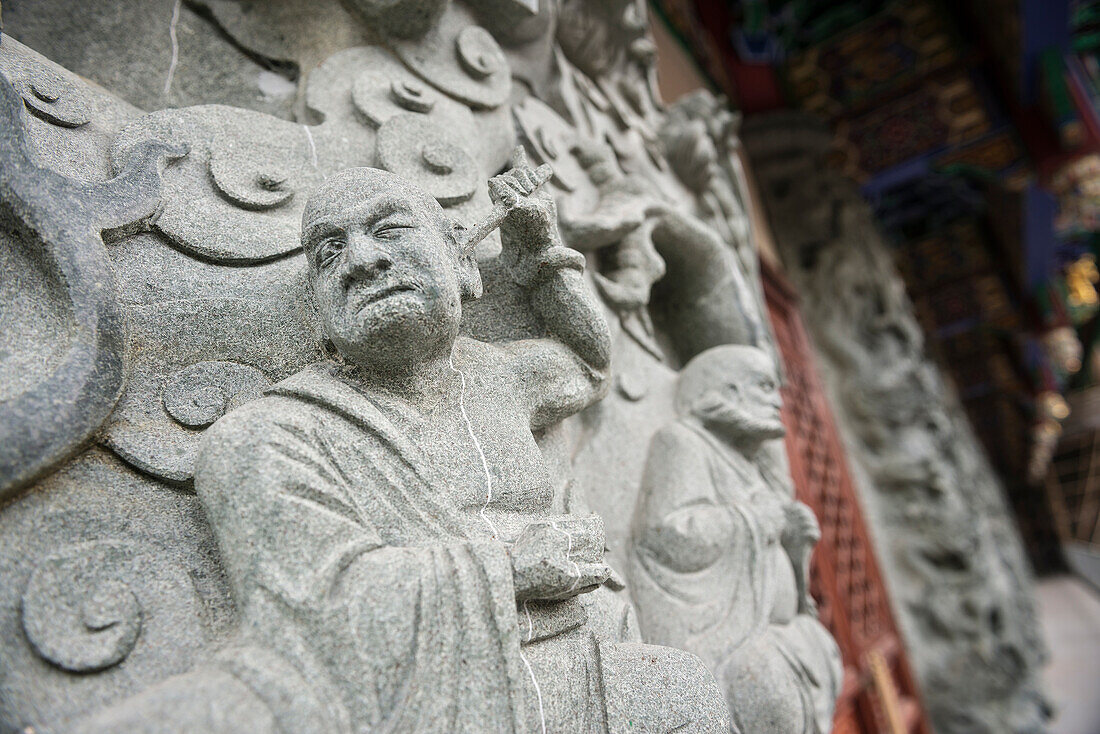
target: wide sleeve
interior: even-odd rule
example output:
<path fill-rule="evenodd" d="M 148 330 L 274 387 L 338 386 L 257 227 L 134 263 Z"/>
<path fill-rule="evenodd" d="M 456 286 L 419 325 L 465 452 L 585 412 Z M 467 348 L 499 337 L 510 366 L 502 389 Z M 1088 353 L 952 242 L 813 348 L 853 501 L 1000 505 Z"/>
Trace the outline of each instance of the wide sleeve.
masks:
<path fill-rule="evenodd" d="M 633 531 L 635 546 L 664 566 L 678 572 L 699 571 L 712 565 L 729 547 L 734 529 L 734 519 L 729 508 L 719 502 L 710 472 L 705 445 L 688 429 L 677 423 L 660 430 L 653 438 L 647 459 L 639 501 L 636 508 Z"/>
<path fill-rule="evenodd" d="M 406 546 L 385 543 L 373 519 L 363 515 L 352 491 L 371 493 L 372 486 L 352 487 L 328 445 L 353 438 L 351 425 L 314 418 L 301 402 L 276 396 L 252 403 L 222 419 L 207 432 L 196 469 L 196 490 L 208 514 L 239 603 L 244 627 L 330 689 L 330 695 L 346 709 L 355 730 L 419 731 L 515 731 L 523 728 L 524 692 L 510 563 L 501 543 L 445 536 Z M 383 454 L 374 458 L 379 470 L 357 473 L 361 484 L 381 481 L 397 458 Z"/>
<path fill-rule="evenodd" d="M 205 433 L 196 464 L 195 488 L 213 529 L 240 604 L 247 604 L 251 589 L 261 587 L 295 605 L 313 604 L 332 590 L 341 572 L 358 556 L 383 545 L 377 531 L 361 518 L 336 465 L 325 454 L 322 443 L 315 437 L 316 426 L 295 417 L 286 398 L 266 398 L 225 416 Z"/>

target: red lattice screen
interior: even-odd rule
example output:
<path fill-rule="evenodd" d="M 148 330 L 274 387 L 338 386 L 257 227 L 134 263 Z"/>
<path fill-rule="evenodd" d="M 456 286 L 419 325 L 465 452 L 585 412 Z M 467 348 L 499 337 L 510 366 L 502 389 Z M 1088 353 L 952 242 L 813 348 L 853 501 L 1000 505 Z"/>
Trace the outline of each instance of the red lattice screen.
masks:
<path fill-rule="evenodd" d="M 845 679 L 834 722 L 835 734 L 902 734 L 929 734 L 930 730 L 910 670 L 906 652 L 900 640 L 847 466 L 844 451 L 816 370 L 814 357 L 800 319 L 794 292 L 774 269 L 765 265 L 763 270 L 766 299 L 785 372 L 783 415 L 788 432 L 786 442 L 797 496 L 816 512 L 823 532 L 812 562 L 812 587 L 823 623 L 837 639 L 845 666 Z M 875 659 L 884 661 L 877 678 L 873 671 Z"/>

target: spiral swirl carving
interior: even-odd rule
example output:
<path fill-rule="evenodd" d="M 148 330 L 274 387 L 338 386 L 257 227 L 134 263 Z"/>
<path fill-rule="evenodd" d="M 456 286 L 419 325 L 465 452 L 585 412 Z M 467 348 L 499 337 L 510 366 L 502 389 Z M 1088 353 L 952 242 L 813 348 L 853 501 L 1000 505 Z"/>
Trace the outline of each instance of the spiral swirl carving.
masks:
<path fill-rule="evenodd" d="M 24 633 L 38 656 L 67 671 L 83 673 L 101 670 L 119 663 L 128 656 L 136 644 L 142 628 L 143 612 L 141 603 L 124 579 L 129 574 L 129 554 L 124 546 L 107 542 L 95 542 L 69 546 L 41 561 L 33 571 L 21 599 L 21 614 Z"/>

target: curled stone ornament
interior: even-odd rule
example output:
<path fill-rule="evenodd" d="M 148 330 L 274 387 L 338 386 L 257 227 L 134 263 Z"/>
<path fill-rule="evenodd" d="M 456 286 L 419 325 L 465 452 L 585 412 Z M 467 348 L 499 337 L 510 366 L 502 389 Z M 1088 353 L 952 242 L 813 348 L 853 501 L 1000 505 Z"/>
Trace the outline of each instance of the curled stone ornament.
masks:
<path fill-rule="evenodd" d="M 571 151 L 576 142 L 576 134 L 573 128 L 550 107 L 536 98 L 531 97 L 513 107 L 513 113 L 518 130 L 527 144 L 528 149 L 540 163 L 550 164 L 554 171 L 553 180 L 555 185 L 567 192 L 573 192 L 585 183 L 587 175 Z"/>
<path fill-rule="evenodd" d="M 393 117 L 378 130 L 377 153 L 381 167 L 394 173 L 423 188 L 444 206 L 454 205 L 473 197 L 478 181 L 478 166 L 458 139 L 439 126 L 414 114 L 404 113 Z"/>
<path fill-rule="evenodd" d="M 425 113 L 430 112 L 434 105 L 434 97 L 424 85 L 414 82 L 396 80 L 391 83 L 391 94 L 394 100 L 403 108 L 413 112 L 420 112 Z"/>
<path fill-rule="evenodd" d="M 34 71 L 33 76 L 24 83 L 22 95 L 26 108 L 37 117 L 57 126 L 69 128 L 81 127 L 89 122 L 87 112 L 88 102 L 79 87 L 53 72 L 40 68 Z"/>
<path fill-rule="evenodd" d="M 20 82 L 18 90 L 7 77 L 0 73 L 0 199 L 5 203 L 0 218 L 0 293 L 7 303 L 34 303 L 34 308 L 19 307 L 0 311 L 0 332 L 6 336 L 0 360 L 0 496 L 17 490 L 62 461 L 98 428 L 116 404 L 124 379 L 126 328 L 116 297 L 110 260 L 100 233 L 125 231 L 156 215 L 162 196 L 160 172 L 165 161 L 183 155 L 180 147 L 145 141 L 136 142 L 127 163 L 119 167 L 116 177 L 100 183 L 80 182 L 38 165 L 22 112 L 27 108 L 28 82 Z M 31 76 L 41 105 L 62 105 L 72 81 L 48 85 L 37 71 Z M 5 54 L 14 42 L 4 38 Z"/>
<path fill-rule="evenodd" d="M 105 542 L 72 546 L 41 562 L 32 573 L 21 601 L 22 625 L 27 638 L 39 656 L 64 670 L 81 673 L 101 670 L 123 661 L 134 648 L 141 630 L 143 614 L 141 605 L 131 589 L 119 576 L 125 553 L 120 547 Z"/>
<path fill-rule="evenodd" d="M 409 112 L 427 114 L 433 110 L 439 97 L 439 93 L 431 89 L 427 84 L 408 75 L 407 78 L 396 78 L 371 71 L 358 74 L 352 85 L 351 91 L 352 101 L 356 109 L 372 127 L 378 128 L 394 115 Z"/>
<path fill-rule="evenodd" d="M 209 166 L 211 177 L 218 191 L 231 202 L 245 209 L 256 210 L 272 209 L 286 204 L 295 194 L 288 182 L 291 176 L 284 166 L 270 161 L 263 161 L 261 166 L 257 166 L 257 156 L 237 146 L 212 149 L 210 157 Z"/>
<path fill-rule="evenodd" d="M 102 441 L 129 464 L 148 474 L 179 485 L 186 485 L 192 480 L 196 452 L 204 429 L 232 408 L 259 397 L 270 383 L 261 371 L 249 365 L 227 361 L 204 361 L 181 367 L 152 359 L 146 354 L 138 354 L 127 391 L 102 433 Z M 214 320 L 228 317 L 214 305 L 208 318 Z M 154 318 L 173 316 L 186 319 L 170 310 L 158 313 Z M 135 321 L 144 328 L 148 325 L 135 313 Z M 241 318 L 238 311 L 232 311 L 231 315 Z"/>
<path fill-rule="evenodd" d="M 298 249 L 298 229 L 305 198 L 301 197 L 324 179 L 324 144 L 320 131 L 254 112 L 215 105 L 161 110 L 134 119 L 117 134 L 111 149 L 111 165 L 119 170 L 133 158 L 135 149 L 145 141 L 188 146 L 191 153 L 163 172 L 163 206 L 158 216 L 149 221 L 150 228 L 165 235 L 174 248 L 216 263 L 254 264 L 281 257 Z"/>
<path fill-rule="evenodd" d="M 484 79 L 493 74 L 507 70 L 507 62 L 500 48 L 487 30 L 478 26 L 470 26 L 463 29 L 456 38 L 456 50 L 460 61 L 469 74 L 476 79 Z"/>
<path fill-rule="evenodd" d="M 269 383 L 260 371 L 250 366 L 229 362 L 209 361 L 192 364 L 170 376 L 165 387 L 162 398 L 165 409 L 172 418 L 183 426 L 194 428 L 203 428 L 211 424 L 232 407 L 260 396 L 262 391 Z"/>
<path fill-rule="evenodd" d="M 489 31 L 469 22 L 468 11 L 452 3 L 444 13 L 437 28 L 423 38 L 414 40 L 391 38 L 391 48 L 400 59 L 417 75 L 445 94 L 476 109 L 495 109 L 508 101 L 511 91 L 511 69 L 502 49 Z"/>

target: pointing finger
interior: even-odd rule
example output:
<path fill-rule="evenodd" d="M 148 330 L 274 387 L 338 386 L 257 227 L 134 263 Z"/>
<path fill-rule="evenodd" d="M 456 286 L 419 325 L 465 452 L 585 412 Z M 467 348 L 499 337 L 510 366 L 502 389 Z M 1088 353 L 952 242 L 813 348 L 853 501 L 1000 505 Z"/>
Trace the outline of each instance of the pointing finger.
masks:
<path fill-rule="evenodd" d="M 513 151 L 511 162 L 512 167 L 516 169 L 525 169 L 530 167 L 526 151 L 523 145 L 517 145 Z"/>
<path fill-rule="evenodd" d="M 533 189 L 537 189 L 552 177 L 553 171 L 550 165 L 543 163 L 533 172 L 532 177 Z"/>

